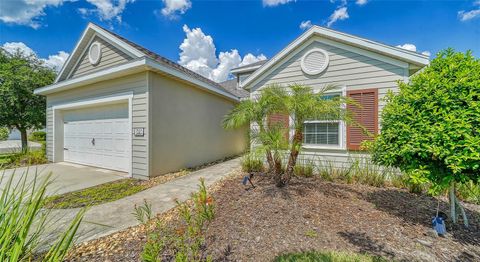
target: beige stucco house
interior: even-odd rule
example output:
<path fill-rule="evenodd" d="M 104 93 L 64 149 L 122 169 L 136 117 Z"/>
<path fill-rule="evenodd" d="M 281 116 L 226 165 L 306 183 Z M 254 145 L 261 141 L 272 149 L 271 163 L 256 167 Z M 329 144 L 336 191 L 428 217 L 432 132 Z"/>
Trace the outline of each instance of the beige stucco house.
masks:
<path fill-rule="evenodd" d="M 288 88 L 289 84 L 302 84 L 310 86 L 315 90 L 320 90 L 328 84 L 334 84 L 338 86 L 337 90 L 332 90 L 326 98 L 334 96 L 347 96 L 356 101 L 361 107 L 352 106 L 349 108 L 354 115 L 355 120 L 367 129 L 371 134 L 377 134 L 380 130 L 380 117 L 382 109 L 385 104 L 384 97 L 389 90 L 398 92 L 398 81 L 408 81 L 410 76 L 429 64 L 429 57 L 418 53 L 325 28 L 313 26 L 270 59 L 237 68 L 231 71 L 236 77 L 230 84 L 249 91 L 251 100 L 257 98 L 261 89 L 271 84 L 278 84 Z M 320 121 L 313 119 L 304 123 L 304 138 L 301 159 L 315 160 L 333 163 L 338 166 L 347 166 L 352 159 L 365 156 L 359 148 L 362 141 L 373 138 L 366 135 L 360 128 L 348 126 L 342 121 Z M 281 115 L 274 115 L 269 117 L 269 122 L 281 122 L 291 131 L 287 135 L 291 139 L 293 135 L 293 116 Z"/>
<path fill-rule="evenodd" d="M 119 36 L 94 24 L 89 24 L 52 85 L 37 89 L 34 93 L 46 96 L 47 102 L 47 157 L 52 162 L 64 161 L 122 171 L 133 177 L 143 179 L 239 154 L 244 151 L 248 141 L 245 130 L 226 131 L 221 126 L 222 119 L 243 96 L 248 95 L 246 91 L 235 88 L 224 87 Z"/>

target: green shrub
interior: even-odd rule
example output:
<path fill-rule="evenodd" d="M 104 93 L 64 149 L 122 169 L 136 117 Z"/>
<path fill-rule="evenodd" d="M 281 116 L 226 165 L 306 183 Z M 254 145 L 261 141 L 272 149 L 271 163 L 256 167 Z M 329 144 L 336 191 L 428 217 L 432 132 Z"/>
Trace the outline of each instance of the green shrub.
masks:
<path fill-rule="evenodd" d="M 24 166 L 33 165 L 44 164 L 48 162 L 46 155 L 46 147 L 45 143 L 42 143 L 41 149 L 29 150 L 26 152 L 13 153 L 6 156 L 4 156 L 4 161 L 3 168 L 12 168 Z"/>
<path fill-rule="evenodd" d="M 39 142 L 43 142 L 46 141 L 46 132 L 42 131 L 35 131 L 30 134 L 29 139 L 31 141 Z"/>
<path fill-rule="evenodd" d="M 4 127 L 0 127 L 0 141 L 2 141 L 8 139 L 9 135 L 9 133 L 10 133 L 8 128 Z"/>
<path fill-rule="evenodd" d="M 385 262 L 389 260 L 380 257 L 368 255 L 351 253 L 334 251 L 326 252 L 317 252 L 311 251 L 313 252 L 294 253 L 286 254 L 276 257 L 274 261 L 277 262 L 339 262 Z"/>
<path fill-rule="evenodd" d="M 312 177 L 314 173 L 314 163 L 311 161 L 304 161 L 304 163 L 302 164 L 297 164 L 294 169 L 294 173 L 296 176 L 303 177 Z"/>
<path fill-rule="evenodd" d="M 264 170 L 264 166 L 263 161 L 259 156 L 253 153 L 249 153 L 242 157 L 241 163 L 242 169 L 245 172 L 261 172 Z"/>
<path fill-rule="evenodd" d="M 177 202 L 177 208 L 180 215 L 180 219 L 179 223 L 172 227 L 172 223 L 167 224 L 162 221 L 157 220 L 153 229 L 147 235 L 147 241 L 141 255 L 142 261 L 149 262 L 163 261 L 162 258 L 168 257 L 172 260 L 180 262 L 197 261 L 211 261 L 211 257 L 205 257 L 203 250 L 205 241 L 204 237 L 207 225 L 212 221 L 215 215 L 213 198 L 207 192 L 203 178 L 199 186 L 199 192 L 192 194 L 192 204 Z M 148 210 L 146 202 L 142 212 L 137 210 L 140 208 L 136 208 L 136 214 L 141 217 L 138 221 L 147 221 Z"/>
<path fill-rule="evenodd" d="M 67 229 L 63 232 L 46 253 L 41 255 L 37 254 L 39 247 L 43 245 L 50 245 L 51 241 L 47 243 L 40 238 L 46 234 L 45 230 L 47 223 L 51 218 L 50 211 L 44 209 L 46 190 L 51 182 L 50 175 L 44 179 L 40 179 L 36 173 L 32 183 L 28 181 L 26 172 L 19 176 L 15 173 L 8 178 L 1 174 L 0 181 L 5 181 L 4 188 L 0 195 L 0 261 L 12 262 L 17 261 L 31 261 L 35 257 L 36 260 L 47 261 L 62 261 L 73 243 L 74 235 L 75 235 L 83 217 L 85 210 L 78 212 Z"/>

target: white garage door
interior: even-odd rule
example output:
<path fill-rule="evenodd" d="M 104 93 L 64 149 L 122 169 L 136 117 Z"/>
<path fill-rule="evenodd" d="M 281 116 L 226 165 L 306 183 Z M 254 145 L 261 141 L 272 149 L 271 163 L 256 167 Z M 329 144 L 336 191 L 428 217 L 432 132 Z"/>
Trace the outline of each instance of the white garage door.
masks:
<path fill-rule="evenodd" d="M 65 111 L 64 114 L 64 161 L 128 172 L 130 160 L 130 143 L 128 111 L 128 107 L 125 103 L 112 105 Z"/>

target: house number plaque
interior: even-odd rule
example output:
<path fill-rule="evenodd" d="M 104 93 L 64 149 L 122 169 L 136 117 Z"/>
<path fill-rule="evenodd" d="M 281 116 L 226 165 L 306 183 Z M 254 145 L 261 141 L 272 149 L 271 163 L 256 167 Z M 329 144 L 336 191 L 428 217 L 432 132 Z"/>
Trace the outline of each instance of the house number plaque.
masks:
<path fill-rule="evenodd" d="M 144 128 L 134 128 L 133 131 L 134 136 L 137 137 L 143 137 L 144 135 Z"/>

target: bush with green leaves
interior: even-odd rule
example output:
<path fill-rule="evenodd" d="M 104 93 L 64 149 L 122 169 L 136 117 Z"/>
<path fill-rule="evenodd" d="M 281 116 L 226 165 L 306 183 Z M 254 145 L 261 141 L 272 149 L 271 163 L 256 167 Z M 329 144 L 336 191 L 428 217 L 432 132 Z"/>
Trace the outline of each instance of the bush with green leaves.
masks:
<path fill-rule="evenodd" d="M 0 127 L 0 141 L 3 141 L 8 139 L 9 135 L 9 133 L 10 133 L 8 128 L 4 127 Z"/>
<path fill-rule="evenodd" d="M 177 209 L 179 212 L 180 221 L 167 223 L 160 220 L 155 221 L 154 227 L 147 235 L 147 241 L 141 255 L 142 261 L 148 262 L 171 261 L 184 262 L 211 261 L 211 258 L 205 254 L 205 234 L 208 223 L 212 221 L 215 215 L 214 202 L 212 197 L 208 193 L 203 179 L 201 179 L 198 192 L 192 194 L 191 203 L 187 202 L 181 203 L 177 201 Z M 140 222 L 144 222 L 149 218 L 145 217 L 149 214 L 150 207 L 145 203 L 143 208 L 137 207 L 135 213 Z"/>
<path fill-rule="evenodd" d="M 0 181 L 4 183 L 0 196 L 0 261 L 10 262 L 23 261 L 30 261 L 34 259 L 40 261 L 62 261 L 73 244 L 74 237 L 82 220 L 85 210 L 79 211 L 64 232 L 56 241 L 52 242 L 45 239 L 46 233 L 46 228 L 53 223 L 52 216 L 49 209 L 44 209 L 47 189 L 51 182 L 50 175 L 45 178 L 41 178 L 35 174 L 35 178 L 30 182 L 27 177 L 33 175 L 24 173 L 20 175 L 14 173 L 8 177 L 2 172 Z M 43 251 L 39 249 L 51 245 L 50 249 L 42 254 L 37 254 Z"/>
<path fill-rule="evenodd" d="M 35 131 L 30 134 L 29 139 L 31 141 L 38 142 L 42 142 L 46 141 L 46 132 L 44 131 Z"/>
<path fill-rule="evenodd" d="M 378 164 L 395 167 L 410 175 L 411 179 L 416 183 L 429 183 L 431 193 L 440 193 L 449 188 L 450 194 L 451 218 L 453 222 L 457 222 L 457 208 L 462 212 L 464 223 L 468 227 L 468 221 L 463 208 L 455 196 L 457 184 L 480 181 L 480 59 L 475 58 L 471 52 L 463 53 L 448 49 L 438 53 L 437 57 L 422 71 L 412 77 L 408 83 L 399 82 L 399 94 L 394 94 L 390 92 L 387 96 L 387 103 L 383 110 L 381 123 L 382 131 L 372 146 L 373 160 Z"/>

